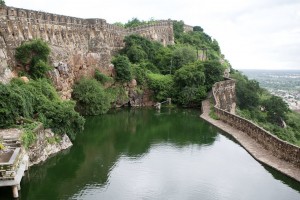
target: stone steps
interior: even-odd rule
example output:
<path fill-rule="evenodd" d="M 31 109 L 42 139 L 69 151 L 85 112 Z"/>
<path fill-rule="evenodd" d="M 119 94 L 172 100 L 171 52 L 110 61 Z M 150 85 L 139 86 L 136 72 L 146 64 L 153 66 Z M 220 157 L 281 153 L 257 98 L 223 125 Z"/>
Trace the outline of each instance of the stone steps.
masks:
<path fill-rule="evenodd" d="M 10 149 L 15 149 L 13 148 L 21 147 L 21 143 L 19 139 L 13 138 L 5 139 L 4 137 L 3 141 L 3 145 Z"/>

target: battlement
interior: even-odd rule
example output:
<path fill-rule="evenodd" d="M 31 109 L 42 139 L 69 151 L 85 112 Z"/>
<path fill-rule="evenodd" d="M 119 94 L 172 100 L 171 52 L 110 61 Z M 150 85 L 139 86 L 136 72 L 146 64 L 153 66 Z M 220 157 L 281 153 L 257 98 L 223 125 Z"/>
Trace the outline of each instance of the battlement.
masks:
<path fill-rule="evenodd" d="M 91 30 L 98 31 L 102 30 L 108 32 L 112 34 L 118 34 L 123 36 L 134 34 L 139 34 L 153 40 L 153 39 L 163 43 L 164 44 L 174 44 L 173 27 L 173 22 L 170 20 L 163 20 L 157 21 L 152 24 L 149 24 L 137 27 L 127 29 L 114 25 L 107 23 L 105 19 L 96 18 L 90 19 L 85 19 L 67 16 L 44 12 L 11 7 L 0 7 L 0 19 L 4 20 L 6 24 L 10 22 L 22 23 L 23 26 L 36 25 L 45 25 L 64 26 L 68 30 L 75 29 L 79 29 L 87 31 Z M 156 35 L 161 35 L 165 32 L 165 35 L 161 37 Z M 50 30 L 45 30 L 49 32 L 51 30 L 47 27 Z M 25 29 L 29 29 L 26 26 Z M 43 27 L 40 28 L 43 30 Z"/>
<path fill-rule="evenodd" d="M 174 44 L 173 24 L 172 20 L 164 20 L 156 21 L 151 24 L 128 29 L 107 23 L 105 19 L 95 18 L 85 19 L 44 12 L 18 8 L 1 6 L 0 9 L 0 80 L 7 83 L 13 76 L 12 72 L 18 64 L 15 59 L 15 49 L 25 41 L 39 38 L 48 43 L 51 49 L 50 62 L 56 68 L 50 73 L 51 78 L 56 86 L 57 90 L 61 93 L 62 98 L 70 98 L 72 84 L 81 77 L 93 74 L 95 69 L 98 69 L 105 73 L 111 74 L 111 58 L 117 51 L 124 47 L 124 38 L 129 35 L 133 34 L 137 34 L 151 40 L 159 42 L 164 45 L 170 45 Z"/>

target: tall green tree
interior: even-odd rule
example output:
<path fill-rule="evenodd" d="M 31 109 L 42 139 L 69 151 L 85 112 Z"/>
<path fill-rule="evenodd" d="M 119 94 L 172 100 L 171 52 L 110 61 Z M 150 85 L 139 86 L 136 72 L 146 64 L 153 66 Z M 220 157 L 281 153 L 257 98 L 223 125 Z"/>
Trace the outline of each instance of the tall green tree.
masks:
<path fill-rule="evenodd" d="M 204 63 L 203 61 L 204 69 L 205 77 L 206 77 L 205 81 L 205 85 L 206 85 L 208 90 L 210 90 L 214 83 L 215 83 L 222 80 L 223 78 L 224 69 L 222 65 L 221 65 L 219 61 L 205 61 Z"/>
<path fill-rule="evenodd" d="M 189 63 L 192 63 L 196 61 L 197 59 L 196 51 L 190 46 L 179 46 L 181 47 L 177 47 L 173 52 L 172 57 L 172 64 L 174 69 L 176 70 L 180 68 Z"/>
<path fill-rule="evenodd" d="M 280 97 L 276 96 L 273 95 L 272 97 L 264 101 L 263 104 L 266 110 L 269 121 L 277 124 L 278 125 L 282 125 L 282 120 L 285 120 L 287 115 L 287 114 L 290 110 L 287 103 L 283 101 L 284 100 Z"/>
<path fill-rule="evenodd" d="M 182 68 L 178 69 L 174 75 L 174 80 L 176 87 L 177 92 L 176 92 L 175 96 L 178 103 L 184 106 L 197 106 L 201 104 L 201 102 L 206 96 L 205 78 L 204 69 L 203 63 L 199 62 L 194 62 L 196 63 L 191 63 L 182 67 Z"/>

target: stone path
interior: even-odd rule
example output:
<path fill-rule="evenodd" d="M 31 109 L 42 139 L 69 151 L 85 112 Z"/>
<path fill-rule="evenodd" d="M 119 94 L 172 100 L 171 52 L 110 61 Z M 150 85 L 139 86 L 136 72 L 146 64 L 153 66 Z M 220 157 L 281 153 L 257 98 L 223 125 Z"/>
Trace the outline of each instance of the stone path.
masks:
<path fill-rule="evenodd" d="M 215 126 L 227 133 L 233 136 L 254 158 L 260 162 L 265 164 L 296 180 L 300 183 L 300 168 L 297 167 L 292 164 L 280 159 L 276 157 L 269 151 L 265 149 L 259 144 L 245 133 L 225 123 L 220 120 L 216 120 L 212 119 L 209 115 L 210 109 L 210 104 L 209 100 L 206 100 L 202 102 L 203 115 L 202 113 L 200 117 Z"/>

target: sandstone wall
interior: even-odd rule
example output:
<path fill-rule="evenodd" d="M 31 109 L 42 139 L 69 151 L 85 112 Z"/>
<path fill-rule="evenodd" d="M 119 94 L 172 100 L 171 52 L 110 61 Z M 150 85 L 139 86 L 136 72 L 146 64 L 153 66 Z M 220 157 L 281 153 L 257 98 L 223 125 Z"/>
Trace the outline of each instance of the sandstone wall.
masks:
<path fill-rule="evenodd" d="M 160 20 L 162 21 L 157 21 L 152 25 L 146 25 L 128 29 L 127 31 L 126 29 L 126 35 L 137 34 L 138 34 L 151 40 L 159 42 L 163 44 L 164 46 L 169 45 L 173 45 L 174 43 L 173 23 L 172 22 L 171 20 Z"/>
<path fill-rule="evenodd" d="M 235 85 L 235 81 L 231 79 L 228 80 L 219 82 L 218 82 L 214 84 L 212 91 L 215 98 L 215 106 L 223 110 L 225 110 L 231 113 L 235 113 L 236 103 Z"/>
<path fill-rule="evenodd" d="M 184 32 L 192 32 L 193 30 L 193 26 L 187 25 L 185 24 L 183 28 L 184 28 Z"/>
<path fill-rule="evenodd" d="M 293 163 L 295 166 L 300 167 L 300 148 L 296 146 L 286 142 L 278 138 L 269 132 L 258 126 L 250 121 L 239 116 L 235 115 L 230 106 L 235 99 L 235 82 L 232 80 L 227 80 L 216 83 L 213 88 L 213 94 L 216 102 L 215 107 L 215 112 L 221 120 L 234 127 L 242 131 L 248 135 L 255 140 L 265 148 L 271 151 L 273 155 L 288 162 Z"/>
<path fill-rule="evenodd" d="M 84 76 L 92 76 L 96 68 L 108 75 L 113 75 L 113 67 L 110 62 L 113 55 L 124 46 L 123 40 L 125 36 L 132 34 L 138 34 L 166 45 L 174 43 L 173 28 L 172 21 L 158 21 L 153 25 L 143 26 L 128 30 L 108 23 L 103 19 L 84 19 L 42 12 L 10 7 L 0 7 L 0 81 L 6 83 L 13 77 L 17 75 L 18 65 L 14 58 L 15 48 L 19 46 L 22 42 L 37 38 L 41 38 L 48 43 L 51 49 L 51 63 L 55 68 L 50 72 L 50 76 L 63 99 L 69 99 L 71 94 L 71 89 L 75 81 Z"/>

